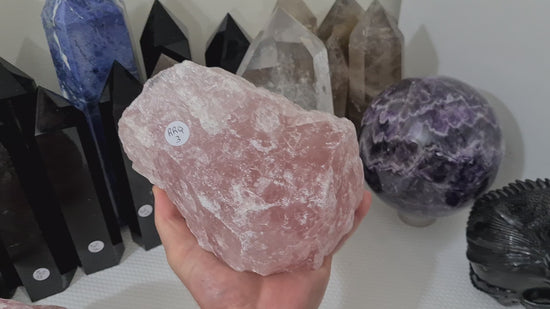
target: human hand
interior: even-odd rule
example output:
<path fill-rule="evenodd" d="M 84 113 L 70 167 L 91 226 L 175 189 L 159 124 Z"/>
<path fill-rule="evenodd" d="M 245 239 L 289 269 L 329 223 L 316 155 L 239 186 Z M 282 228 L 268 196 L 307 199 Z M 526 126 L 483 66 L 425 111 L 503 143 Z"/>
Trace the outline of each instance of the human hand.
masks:
<path fill-rule="evenodd" d="M 176 207 L 169 199 L 164 191 L 155 186 L 153 190 L 155 198 L 155 223 L 166 252 L 167 260 L 172 269 L 190 292 L 201 308 L 208 309 L 227 308 L 259 308 L 263 309 L 280 308 L 294 309 L 311 308 L 317 308 L 322 300 L 330 277 L 332 257 L 334 253 L 326 257 L 321 268 L 312 271 L 306 270 L 263 276 L 249 272 L 237 272 L 216 258 L 213 254 L 202 249 L 196 239 L 187 226 L 186 222 Z M 334 252 L 338 250 L 357 228 L 369 209 L 371 201 L 371 195 L 365 191 L 362 201 L 356 212 L 352 231 L 346 235 Z"/>

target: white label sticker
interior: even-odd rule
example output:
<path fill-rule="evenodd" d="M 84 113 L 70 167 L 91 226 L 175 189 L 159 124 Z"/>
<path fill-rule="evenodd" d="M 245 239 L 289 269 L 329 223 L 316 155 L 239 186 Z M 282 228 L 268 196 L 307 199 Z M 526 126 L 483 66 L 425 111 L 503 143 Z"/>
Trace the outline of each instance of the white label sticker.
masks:
<path fill-rule="evenodd" d="M 99 240 L 91 242 L 88 246 L 88 250 L 92 253 L 98 253 L 104 249 L 105 245 L 103 241 L 102 241 Z"/>
<path fill-rule="evenodd" d="M 149 217 L 153 212 L 153 206 L 149 205 L 143 205 L 143 206 L 139 208 L 138 213 L 139 216 L 143 218 Z"/>
<path fill-rule="evenodd" d="M 180 121 L 174 121 L 167 126 L 165 132 L 165 138 L 170 145 L 175 146 L 180 146 L 185 144 L 188 140 L 190 136 L 190 131 L 188 126 L 184 123 Z"/>
<path fill-rule="evenodd" d="M 37 281 L 43 281 L 49 278 L 50 277 L 50 273 L 49 269 L 45 268 L 38 268 L 40 269 L 36 269 L 33 274 L 33 278 Z"/>

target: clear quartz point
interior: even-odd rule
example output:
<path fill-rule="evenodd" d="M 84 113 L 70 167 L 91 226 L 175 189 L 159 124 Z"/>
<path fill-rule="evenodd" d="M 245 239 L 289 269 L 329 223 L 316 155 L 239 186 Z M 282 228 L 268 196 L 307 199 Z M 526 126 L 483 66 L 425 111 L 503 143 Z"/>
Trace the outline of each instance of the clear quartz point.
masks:
<path fill-rule="evenodd" d="M 333 113 L 332 95 L 327 51 L 322 41 L 284 10 L 277 8 L 274 13 L 269 23 L 255 38 L 247 52 L 237 72 L 241 76 L 256 85 L 282 95 L 307 110 L 318 110 Z"/>
<path fill-rule="evenodd" d="M 325 18 L 318 31 L 318 35 L 325 43 L 328 54 L 331 77 L 332 91 L 335 115 L 341 117 L 345 117 L 348 99 L 349 81 L 349 52 L 348 48 L 350 35 L 364 12 L 361 6 L 354 0 L 337 0 L 332 7 Z"/>
<path fill-rule="evenodd" d="M 316 34 L 317 28 L 317 19 L 311 11 L 307 6 L 302 0 L 278 0 L 274 10 L 278 8 L 285 10 L 288 14 L 292 16 L 301 23 L 312 32 Z"/>

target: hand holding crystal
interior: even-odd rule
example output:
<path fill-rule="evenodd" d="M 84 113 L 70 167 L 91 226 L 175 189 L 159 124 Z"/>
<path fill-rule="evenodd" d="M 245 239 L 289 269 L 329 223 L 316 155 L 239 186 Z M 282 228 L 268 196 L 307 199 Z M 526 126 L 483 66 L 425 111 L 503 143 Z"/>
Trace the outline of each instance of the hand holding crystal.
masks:
<path fill-rule="evenodd" d="M 184 219 L 174 204 L 170 201 L 165 192 L 154 186 L 155 202 L 155 222 L 166 252 L 168 263 L 193 296 L 199 305 L 204 309 L 223 308 L 316 308 L 321 304 L 329 279 L 331 270 L 332 256 L 355 231 L 368 211 L 371 203 L 371 197 L 369 193 L 365 192 L 361 203 L 355 212 L 353 228 L 343 239 L 335 251 L 331 254 L 325 257 L 322 267 L 316 270 L 302 270 L 263 276 L 249 272 L 237 272 L 218 259 L 211 253 L 206 251 L 199 246 L 195 237 L 190 231 Z"/>

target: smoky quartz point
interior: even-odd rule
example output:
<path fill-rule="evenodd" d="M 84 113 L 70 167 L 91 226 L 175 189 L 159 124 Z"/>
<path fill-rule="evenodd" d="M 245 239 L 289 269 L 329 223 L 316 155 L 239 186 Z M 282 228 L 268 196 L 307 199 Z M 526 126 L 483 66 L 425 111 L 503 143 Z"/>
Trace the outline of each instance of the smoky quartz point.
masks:
<path fill-rule="evenodd" d="M 347 117 L 359 128 L 363 114 L 374 98 L 389 86 L 401 80 L 402 76 L 402 55 L 404 38 L 394 17 L 387 12 L 378 0 L 374 0 L 360 20 L 351 34 L 349 41 L 349 67 L 350 104 L 347 109 Z"/>

